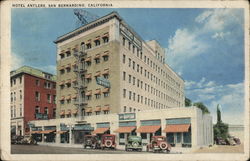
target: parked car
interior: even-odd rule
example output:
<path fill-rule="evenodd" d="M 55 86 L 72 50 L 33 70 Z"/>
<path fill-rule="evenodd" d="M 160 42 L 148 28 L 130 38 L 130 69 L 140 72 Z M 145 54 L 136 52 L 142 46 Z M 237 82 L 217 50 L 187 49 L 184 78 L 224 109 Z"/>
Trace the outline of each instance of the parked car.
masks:
<path fill-rule="evenodd" d="M 139 136 L 129 136 L 128 139 L 127 144 L 126 142 L 125 149 L 126 151 L 133 150 L 142 151 L 142 138 Z"/>
<path fill-rule="evenodd" d="M 37 142 L 32 136 L 26 135 L 24 136 L 23 137 L 21 141 L 21 144 L 23 144 L 36 145 L 37 143 Z"/>
<path fill-rule="evenodd" d="M 234 140 L 237 145 L 240 145 L 241 143 L 240 139 L 236 137 L 233 137 Z"/>
<path fill-rule="evenodd" d="M 166 137 L 164 136 L 153 136 L 151 140 L 151 143 L 148 144 L 146 148 L 147 152 L 151 151 L 156 152 L 168 152 L 166 153 L 170 152 L 171 148 L 171 145 L 166 142 Z"/>
<path fill-rule="evenodd" d="M 222 138 L 221 137 L 217 137 L 216 139 L 215 137 L 215 143 L 218 145 L 227 145 L 226 141 Z"/>
<path fill-rule="evenodd" d="M 232 145 L 232 146 L 236 145 L 235 141 L 234 141 L 233 137 L 228 137 L 226 140 L 227 145 Z"/>
<path fill-rule="evenodd" d="M 101 149 L 108 148 L 112 149 L 116 149 L 115 135 L 111 134 L 104 134 L 103 136 L 102 134 L 101 141 Z"/>
<path fill-rule="evenodd" d="M 83 147 L 85 148 L 89 147 L 93 149 L 101 148 L 100 147 L 100 141 L 99 143 L 98 139 L 96 135 L 86 135 L 84 136 L 84 140 Z"/>
<path fill-rule="evenodd" d="M 23 136 L 16 135 L 12 135 L 11 138 L 11 144 L 21 144 L 21 140 L 23 139 Z"/>

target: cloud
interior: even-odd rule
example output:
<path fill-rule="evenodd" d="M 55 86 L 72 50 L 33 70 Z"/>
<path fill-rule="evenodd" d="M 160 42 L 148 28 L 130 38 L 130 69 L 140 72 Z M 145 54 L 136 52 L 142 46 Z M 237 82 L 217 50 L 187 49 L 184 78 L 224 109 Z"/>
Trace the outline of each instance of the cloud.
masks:
<path fill-rule="evenodd" d="M 213 36 L 212 34 L 212 38 L 215 39 L 221 40 L 225 39 L 226 36 L 230 35 L 230 32 L 225 32 L 227 33 L 221 32 L 216 32 Z"/>
<path fill-rule="evenodd" d="M 12 53 L 11 56 L 11 70 L 15 70 L 24 65 L 25 60 L 19 55 L 15 53 Z"/>
<path fill-rule="evenodd" d="M 214 124 L 216 121 L 216 108 L 218 104 L 221 104 L 222 118 L 225 123 L 234 124 L 243 124 L 244 116 L 244 84 L 242 83 L 230 84 L 220 85 L 217 83 L 213 81 L 206 81 L 206 78 L 203 77 L 200 81 L 197 82 L 193 81 L 186 81 L 185 84 L 187 90 L 186 91 L 186 96 L 194 102 L 202 102 L 206 104 L 206 105 L 209 109 L 213 118 Z"/>

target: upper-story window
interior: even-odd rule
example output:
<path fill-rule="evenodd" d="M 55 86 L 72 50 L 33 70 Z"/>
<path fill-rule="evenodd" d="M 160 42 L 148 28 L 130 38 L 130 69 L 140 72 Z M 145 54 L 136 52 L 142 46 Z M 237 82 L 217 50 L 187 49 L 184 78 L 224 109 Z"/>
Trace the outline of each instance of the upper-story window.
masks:
<path fill-rule="evenodd" d="M 104 43 L 108 43 L 109 41 L 109 34 L 107 33 L 105 34 L 104 34 L 102 38 L 103 38 L 103 41 Z"/>
<path fill-rule="evenodd" d="M 100 44 L 100 37 L 97 37 L 94 42 L 95 42 L 95 46 L 99 46 Z"/>
<path fill-rule="evenodd" d="M 47 102 L 50 103 L 51 103 L 51 95 L 49 94 L 47 94 Z"/>
<path fill-rule="evenodd" d="M 131 47 L 131 42 L 129 42 L 128 50 L 129 49 L 130 51 Z"/>
<path fill-rule="evenodd" d="M 125 64 L 126 59 L 126 55 L 123 54 L 123 63 Z"/>
<path fill-rule="evenodd" d="M 65 54 L 63 52 L 59 54 L 61 59 L 65 58 Z"/>
<path fill-rule="evenodd" d="M 109 51 L 105 51 L 103 55 L 102 56 L 104 61 L 108 61 L 109 57 Z"/>
<path fill-rule="evenodd" d="M 22 100 L 22 90 L 19 91 L 20 95 L 20 100 Z"/>
<path fill-rule="evenodd" d="M 125 46 L 126 39 L 123 37 L 123 46 Z"/>
<path fill-rule="evenodd" d="M 36 86 L 39 86 L 40 85 L 40 81 L 38 80 L 36 80 L 36 84 L 35 82 Z"/>
<path fill-rule="evenodd" d="M 135 46 L 133 45 L 132 51 L 134 54 L 135 50 Z"/>
<path fill-rule="evenodd" d="M 66 54 L 67 57 L 71 56 L 71 52 L 69 51 L 67 51 Z"/>
<path fill-rule="evenodd" d="M 44 110 L 44 114 L 48 114 L 49 112 L 48 107 L 45 107 Z"/>
<path fill-rule="evenodd" d="M 41 107 L 37 106 L 35 108 L 35 113 L 40 113 L 40 108 Z"/>
<path fill-rule="evenodd" d="M 37 90 L 35 93 L 35 99 L 36 101 L 40 101 L 40 94 Z"/>
<path fill-rule="evenodd" d="M 90 43 L 86 44 L 87 49 L 91 49 L 91 43 L 89 42 Z"/>
<path fill-rule="evenodd" d="M 95 60 L 96 64 L 99 64 L 100 62 L 100 54 L 98 54 L 95 56 Z"/>
<path fill-rule="evenodd" d="M 22 82 L 22 77 L 23 76 L 19 77 L 19 81 L 21 85 Z"/>

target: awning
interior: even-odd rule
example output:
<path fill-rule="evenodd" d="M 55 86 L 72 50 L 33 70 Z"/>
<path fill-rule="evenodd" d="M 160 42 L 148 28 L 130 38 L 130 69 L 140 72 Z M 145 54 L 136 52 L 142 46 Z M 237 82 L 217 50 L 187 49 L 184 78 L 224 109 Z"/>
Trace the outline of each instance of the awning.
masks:
<path fill-rule="evenodd" d="M 72 65 L 73 67 L 76 66 L 77 62 L 76 60 Z"/>
<path fill-rule="evenodd" d="M 106 106 L 102 107 L 102 111 L 109 111 L 110 109 L 110 108 L 107 104 Z"/>
<path fill-rule="evenodd" d="M 109 33 L 105 33 L 105 35 L 104 33 L 102 37 L 108 37 L 109 35 Z"/>
<path fill-rule="evenodd" d="M 151 125 L 149 126 L 142 126 L 137 129 L 136 132 L 143 133 L 154 133 L 162 127 L 159 125 Z"/>
<path fill-rule="evenodd" d="M 95 75 L 93 76 L 98 77 L 101 75 L 101 72 L 99 71 L 98 72 L 97 71 Z"/>
<path fill-rule="evenodd" d="M 65 111 L 63 109 L 60 113 L 60 115 L 64 115 L 65 113 Z"/>
<path fill-rule="evenodd" d="M 94 59 L 99 59 L 100 58 L 100 54 L 97 54 Z"/>
<path fill-rule="evenodd" d="M 72 114 L 77 114 L 78 110 L 79 109 L 74 109 L 73 111 L 72 109 Z"/>
<path fill-rule="evenodd" d="M 104 88 L 102 92 L 104 93 L 108 93 L 109 92 L 109 88 Z"/>
<path fill-rule="evenodd" d="M 88 96 L 92 95 L 92 91 L 89 91 L 84 95 Z"/>
<path fill-rule="evenodd" d="M 66 67 L 63 66 L 59 67 L 59 70 L 64 70 L 64 68 Z"/>
<path fill-rule="evenodd" d="M 67 131 L 58 131 L 54 133 L 60 134 L 63 134 L 69 132 Z"/>
<path fill-rule="evenodd" d="M 39 134 L 43 131 L 31 131 L 31 134 Z"/>
<path fill-rule="evenodd" d="M 91 79 L 91 74 L 88 74 L 84 77 L 87 79 Z"/>
<path fill-rule="evenodd" d="M 109 69 L 105 69 L 103 73 L 101 74 L 105 75 L 108 75 L 109 73 Z"/>
<path fill-rule="evenodd" d="M 116 130 L 113 132 L 118 133 L 131 133 L 135 128 L 136 130 L 136 126 L 123 126 L 125 127 L 120 127 Z"/>
<path fill-rule="evenodd" d="M 171 133 L 182 132 L 188 132 L 189 129 L 191 125 L 189 124 L 178 124 L 176 125 L 166 125 L 166 127 L 163 131 L 167 133 Z"/>
<path fill-rule="evenodd" d="M 69 79 L 64 83 L 69 84 L 71 83 L 71 80 Z"/>
<path fill-rule="evenodd" d="M 91 133 L 94 134 L 103 134 L 111 128 L 98 128 L 96 129 Z"/>
<path fill-rule="evenodd" d="M 64 81 L 63 81 L 59 83 L 60 86 L 64 85 Z"/>
<path fill-rule="evenodd" d="M 60 52 L 62 53 L 59 53 L 59 55 L 64 55 L 64 52 Z"/>
<path fill-rule="evenodd" d="M 92 108 L 86 108 L 85 112 L 92 112 Z"/>
<path fill-rule="evenodd" d="M 77 80 L 75 77 L 72 81 L 72 82 L 76 82 Z"/>
<path fill-rule="evenodd" d="M 71 64 L 68 64 L 64 67 L 66 68 L 70 68 L 71 66 Z"/>
<path fill-rule="evenodd" d="M 109 51 L 105 51 L 103 55 L 102 53 L 102 57 L 108 56 L 109 55 Z"/>
<path fill-rule="evenodd" d="M 95 41 L 100 39 L 100 36 L 98 36 L 94 39 Z"/>
<path fill-rule="evenodd" d="M 75 94 L 72 96 L 72 100 L 73 99 L 77 98 L 77 94 Z"/>
<path fill-rule="evenodd" d="M 101 107 L 99 106 L 97 106 L 94 111 L 97 112 L 101 111 Z"/>
<path fill-rule="evenodd" d="M 60 101 L 64 100 L 65 98 L 63 95 L 60 99 Z"/>
<path fill-rule="evenodd" d="M 71 114 L 71 110 L 70 109 L 66 111 L 65 114 L 66 115 L 67 115 Z"/>
<path fill-rule="evenodd" d="M 101 94 L 101 90 L 100 89 L 96 89 L 95 92 L 95 94 Z"/>
<path fill-rule="evenodd" d="M 42 134 L 48 134 L 56 131 L 54 130 L 46 130 L 39 132 Z"/>
<path fill-rule="evenodd" d="M 91 57 L 87 57 L 85 60 L 85 62 L 91 62 Z"/>
<path fill-rule="evenodd" d="M 66 100 L 70 100 L 71 98 L 71 96 L 69 94 L 66 98 Z"/>

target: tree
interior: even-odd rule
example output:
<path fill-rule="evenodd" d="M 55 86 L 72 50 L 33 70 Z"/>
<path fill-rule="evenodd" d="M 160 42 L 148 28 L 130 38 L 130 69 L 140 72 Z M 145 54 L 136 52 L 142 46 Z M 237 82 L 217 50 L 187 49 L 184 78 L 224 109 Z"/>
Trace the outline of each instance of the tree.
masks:
<path fill-rule="evenodd" d="M 220 137 L 224 139 L 228 138 L 229 135 L 228 130 L 228 124 L 223 123 L 221 117 L 221 112 L 219 107 L 220 107 L 218 103 L 217 108 L 217 123 L 213 126 L 214 130 L 214 138 Z"/>
<path fill-rule="evenodd" d="M 209 114 L 210 113 L 207 107 L 201 102 L 198 102 L 194 103 L 194 105 L 195 106 L 201 109 L 203 114 Z"/>
<path fill-rule="evenodd" d="M 192 105 L 192 101 L 189 99 L 185 97 L 185 107 L 193 106 Z"/>

